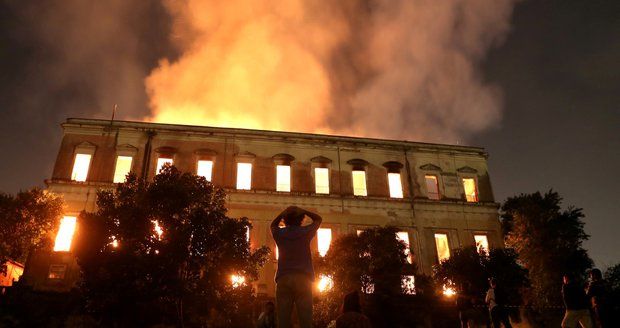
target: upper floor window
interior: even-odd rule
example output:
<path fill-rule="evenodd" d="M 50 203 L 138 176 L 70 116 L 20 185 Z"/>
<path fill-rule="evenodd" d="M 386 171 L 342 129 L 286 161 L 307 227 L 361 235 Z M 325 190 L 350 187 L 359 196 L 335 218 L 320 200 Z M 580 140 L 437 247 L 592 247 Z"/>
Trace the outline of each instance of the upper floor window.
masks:
<path fill-rule="evenodd" d="M 450 249 L 447 234 L 438 233 L 434 235 L 437 253 L 438 258 L 439 262 L 446 260 L 450 258 Z"/>
<path fill-rule="evenodd" d="M 290 165 L 276 165 L 276 191 L 283 192 L 291 192 L 291 169 Z"/>
<path fill-rule="evenodd" d="M 318 251 L 321 257 L 324 257 L 329 249 L 331 244 L 332 238 L 332 232 L 330 228 L 319 228 L 317 232 L 317 237 Z"/>
<path fill-rule="evenodd" d="M 400 231 L 396 233 L 396 238 L 400 241 L 404 243 L 406 247 L 405 249 L 405 253 L 406 257 L 408 263 L 412 263 L 412 259 L 410 251 L 410 244 L 409 235 L 407 231 Z"/>
<path fill-rule="evenodd" d="M 438 183 L 438 179 L 437 176 L 433 175 L 425 175 L 425 179 L 427 191 L 427 197 L 430 199 L 435 200 L 439 200 L 440 198 Z"/>
<path fill-rule="evenodd" d="M 476 247 L 479 253 L 484 253 L 488 254 L 489 250 L 489 246 L 488 239 L 487 235 L 474 235 L 474 239 L 476 244 Z"/>
<path fill-rule="evenodd" d="M 366 172 L 362 170 L 356 170 L 352 171 L 353 193 L 356 196 L 367 196 L 366 176 Z"/>
<path fill-rule="evenodd" d="M 236 188 L 239 190 L 251 190 L 252 172 L 252 163 L 237 163 L 237 175 Z"/>
<path fill-rule="evenodd" d="M 75 157 L 74 163 L 71 176 L 71 180 L 82 182 L 86 181 L 88 176 L 89 168 L 92 156 L 91 154 L 77 153 Z"/>
<path fill-rule="evenodd" d="M 401 170 L 403 166 L 400 162 L 391 161 L 383 164 L 383 165 L 387 170 L 388 184 L 390 196 L 392 198 L 403 198 L 403 190 L 401 178 Z"/>
<path fill-rule="evenodd" d="M 198 160 L 197 165 L 197 175 L 200 176 L 204 177 L 207 181 L 211 181 L 212 179 L 213 161 L 209 160 Z"/>
<path fill-rule="evenodd" d="M 318 194 L 329 194 L 330 191 L 329 186 L 329 168 L 317 167 L 314 169 L 315 177 L 315 192 Z"/>
<path fill-rule="evenodd" d="M 173 159 L 170 157 L 160 157 L 159 159 L 158 157 L 157 164 L 155 174 L 158 175 L 166 163 L 167 164 L 173 165 Z"/>
<path fill-rule="evenodd" d="M 467 202 L 478 202 L 478 193 L 476 184 L 476 180 L 473 178 L 462 178 L 463 187 L 465 195 Z"/>
<path fill-rule="evenodd" d="M 127 174 L 131 171 L 132 165 L 133 157 L 129 156 L 117 156 L 114 175 L 113 180 L 114 183 L 121 183 L 125 182 Z"/>
<path fill-rule="evenodd" d="M 60 226 L 58 232 L 56 236 L 53 251 L 70 251 L 72 241 L 76 226 L 76 222 L 77 220 L 75 216 L 64 216 L 60 222 Z"/>

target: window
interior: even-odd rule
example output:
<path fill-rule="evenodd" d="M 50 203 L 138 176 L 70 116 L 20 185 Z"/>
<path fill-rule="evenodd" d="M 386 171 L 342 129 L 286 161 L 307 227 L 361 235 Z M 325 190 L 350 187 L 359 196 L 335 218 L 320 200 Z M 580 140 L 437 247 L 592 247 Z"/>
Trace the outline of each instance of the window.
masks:
<path fill-rule="evenodd" d="M 131 171 L 132 162 L 133 158 L 130 156 L 117 156 L 115 171 L 113 179 L 113 183 L 121 183 L 125 182 L 127 174 Z"/>
<path fill-rule="evenodd" d="M 327 168 L 320 168 L 318 167 L 314 169 L 315 175 L 315 192 L 318 194 L 329 194 L 329 169 Z"/>
<path fill-rule="evenodd" d="M 156 175 L 159 174 L 159 173 L 166 163 L 167 164 L 173 165 L 173 159 L 168 157 L 159 157 L 157 161 L 156 171 L 155 173 Z"/>
<path fill-rule="evenodd" d="M 401 289 L 403 293 L 408 295 L 412 295 L 416 294 L 415 287 L 415 276 L 411 275 L 403 275 L 401 279 Z"/>
<path fill-rule="evenodd" d="M 324 257 L 329 249 L 331 243 L 332 237 L 332 232 L 330 228 L 319 228 L 317 232 L 318 251 L 321 257 Z"/>
<path fill-rule="evenodd" d="M 476 183 L 474 178 L 462 178 L 463 187 L 464 189 L 465 195 L 467 202 L 478 202 L 478 197 Z"/>
<path fill-rule="evenodd" d="M 76 216 L 64 216 L 61 221 L 59 229 L 55 239 L 55 242 L 53 250 L 56 251 L 70 251 L 72 241 L 76 226 Z"/>
<path fill-rule="evenodd" d="M 407 231 L 400 231 L 396 233 L 396 238 L 404 243 L 406 247 L 405 250 L 405 254 L 407 258 L 408 263 L 412 263 L 412 260 L 410 252 L 410 244 L 409 235 Z"/>
<path fill-rule="evenodd" d="M 78 153 L 75 157 L 73 168 L 71 176 L 71 180 L 82 182 L 86 181 L 88 175 L 89 167 L 92 155 L 90 154 L 86 154 Z"/>
<path fill-rule="evenodd" d="M 291 192 L 291 167 L 288 165 L 276 165 L 276 191 L 283 192 Z"/>
<path fill-rule="evenodd" d="M 207 181 L 211 181 L 212 179 L 213 161 L 207 160 L 199 160 L 197 164 L 197 175 L 200 176 L 204 177 Z"/>
<path fill-rule="evenodd" d="M 486 235 L 474 235 L 474 239 L 476 244 L 476 247 L 479 253 L 483 253 L 488 254 L 489 250 L 489 246 L 488 239 Z"/>
<path fill-rule="evenodd" d="M 51 279 L 57 279 L 59 280 L 64 279 L 66 271 L 67 265 L 63 264 L 53 264 L 49 266 L 48 278 Z"/>
<path fill-rule="evenodd" d="M 366 179 L 365 171 L 361 170 L 353 170 L 352 173 L 353 190 L 353 194 L 356 196 L 367 196 Z"/>
<path fill-rule="evenodd" d="M 237 179 L 236 188 L 239 190 L 251 190 L 252 170 L 252 163 L 237 163 Z"/>
<path fill-rule="evenodd" d="M 403 198 L 403 192 L 400 173 L 388 173 L 388 180 L 390 195 L 391 198 Z"/>
<path fill-rule="evenodd" d="M 440 198 L 437 176 L 433 175 L 425 175 L 425 179 L 427 190 L 427 197 L 430 199 L 435 200 L 439 200 Z"/>
<path fill-rule="evenodd" d="M 434 234 L 437 252 L 437 254 L 439 262 L 450 258 L 450 249 L 448 241 L 448 236 L 445 234 Z"/>

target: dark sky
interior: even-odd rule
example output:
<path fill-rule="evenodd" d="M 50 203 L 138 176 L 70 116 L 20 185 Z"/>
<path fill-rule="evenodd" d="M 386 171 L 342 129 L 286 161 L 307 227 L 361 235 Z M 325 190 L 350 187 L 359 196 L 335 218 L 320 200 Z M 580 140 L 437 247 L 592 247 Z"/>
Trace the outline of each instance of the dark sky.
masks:
<path fill-rule="evenodd" d="M 620 1 L 574 0 L 521 1 L 515 8 L 512 20 L 513 26 L 504 43 L 490 52 L 483 64 L 483 78 L 501 87 L 505 103 L 501 125 L 477 136 L 468 143 L 486 147 L 490 155 L 490 166 L 496 199 L 501 202 L 510 195 L 555 189 L 565 198 L 565 204 L 582 207 L 586 215 L 586 231 L 592 236 L 586 245 L 598 266 L 605 267 L 620 261 L 620 179 L 617 172 L 620 164 Z M 3 161 L 0 172 L 0 191 L 11 193 L 37 185 L 50 175 L 61 137 L 59 123 L 68 117 L 107 118 L 114 103 L 119 102 L 130 108 L 134 117 L 148 113 L 142 79 L 155 67 L 159 58 L 176 56 L 173 48 L 166 40 L 171 24 L 158 0 L 145 0 L 130 9 L 122 8 L 123 2 L 114 1 L 119 8 L 89 4 L 77 18 L 61 7 L 68 2 L 80 6 L 79 0 L 56 1 L 0 0 L 0 143 Z M 120 27 L 134 37 L 117 38 L 108 30 Z M 82 30 L 91 30 L 101 31 L 85 39 Z M 80 21 L 67 30 L 65 21 Z M 131 99 L 114 98 L 119 94 L 131 94 Z M 114 17 L 102 25 L 100 17 Z M 99 103 L 102 98 L 111 100 L 103 106 Z M 83 47 L 84 39 L 92 44 Z"/>

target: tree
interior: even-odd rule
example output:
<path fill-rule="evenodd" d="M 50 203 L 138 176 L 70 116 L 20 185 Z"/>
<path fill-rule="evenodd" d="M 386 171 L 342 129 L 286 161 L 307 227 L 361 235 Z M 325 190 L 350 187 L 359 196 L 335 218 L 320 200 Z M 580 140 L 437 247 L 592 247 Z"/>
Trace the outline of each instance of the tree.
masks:
<path fill-rule="evenodd" d="M 452 256 L 435 267 L 434 272 L 434 277 L 439 285 L 453 284 L 460 287 L 467 283 L 471 288 L 470 292 L 482 299 L 489 285 L 487 280 L 492 277 L 496 278 L 507 295 L 507 303 L 513 305 L 518 305 L 522 303 L 521 295 L 524 288 L 528 286 L 527 270 L 517 263 L 517 253 L 512 249 L 505 248 L 491 249 L 488 254 L 480 253 L 475 246 L 462 248 L 453 250 Z"/>
<path fill-rule="evenodd" d="M 14 196 L 8 194 L 0 193 L 0 272 L 4 272 L 6 261 L 11 260 L 24 263 L 30 250 L 50 247 L 52 243 L 52 232 L 59 224 L 63 209 L 63 200 L 58 196 L 38 188 L 18 193 Z"/>
<path fill-rule="evenodd" d="M 406 245 L 396 238 L 397 229 L 389 227 L 364 230 L 359 236 L 355 234 L 347 234 L 335 240 L 324 258 L 318 259 L 316 266 L 318 275 L 325 275 L 331 277 L 333 282 L 333 288 L 321 294 L 315 308 L 315 321 L 317 327 L 325 326 L 331 320 L 337 317 L 340 305 L 345 294 L 354 291 L 368 291 L 363 297 L 367 304 L 366 310 L 376 327 L 391 326 L 397 326 L 397 322 L 408 314 L 403 312 L 399 313 L 396 303 L 402 293 L 401 286 L 401 277 L 405 274 L 413 274 L 415 268 L 407 262 L 405 251 Z"/>
<path fill-rule="evenodd" d="M 570 206 L 565 210 L 561 209 L 562 199 L 557 192 L 550 191 L 543 195 L 539 192 L 508 198 L 502 207 L 502 225 L 507 246 L 514 248 L 517 252 L 521 263 L 528 269 L 532 290 L 531 300 L 533 305 L 537 306 L 561 304 L 561 295 L 560 291 L 562 275 L 567 272 L 584 275 L 587 269 L 592 267 L 592 262 L 582 244 L 589 237 L 584 231 L 584 226 L 582 209 Z"/>
<path fill-rule="evenodd" d="M 81 289 L 87 302 L 87 308 L 101 319 L 104 324 L 118 324 L 126 326 L 147 326 L 155 324 L 203 325 L 218 319 L 230 327 L 249 325 L 250 317 L 241 312 L 251 308 L 252 288 L 249 282 L 257 279 L 259 266 L 263 264 L 269 251 L 266 247 L 251 251 L 246 235 L 251 223 L 246 219 L 234 219 L 226 216 L 225 193 L 202 177 L 180 172 L 172 166 L 166 166 L 150 183 L 129 175 L 126 182 L 118 185 L 115 190 L 98 192 L 97 213 L 82 213 L 79 217 L 80 227 L 74 249 L 82 272 Z M 244 282 L 231 283 L 232 274 L 245 278 Z"/>
<path fill-rule="evenodd" d="M 609 301 L 612 308 L 612 313 L 618 313 L 620 310 L 620 263 L 606 269 L 604 275 L 607 285 L 609 289 Z"/>

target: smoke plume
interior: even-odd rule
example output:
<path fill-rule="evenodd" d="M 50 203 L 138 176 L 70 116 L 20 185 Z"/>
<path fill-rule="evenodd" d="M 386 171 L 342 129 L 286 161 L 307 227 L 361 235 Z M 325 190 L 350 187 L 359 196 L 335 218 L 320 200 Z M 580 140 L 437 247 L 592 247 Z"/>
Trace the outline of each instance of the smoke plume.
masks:
<path fill-rule="evenodd" d="M 167 0 L 164 4 L 173 20 L 171 39 L 181 54 L 176 60 L 162 60 L 145 81 L 152 114 L 146 119 L 162 122 L 341 134 L 443 142 L 463 140 L 498 123 L 501 117 L 501 93 L 497 88 L 485 82 L 480 75 L 479 64 L 489 49 L 507 34 L 515 0 L 352 0 L 330 1 L 293 0 L 277 2 L 262 0 Z"/>

